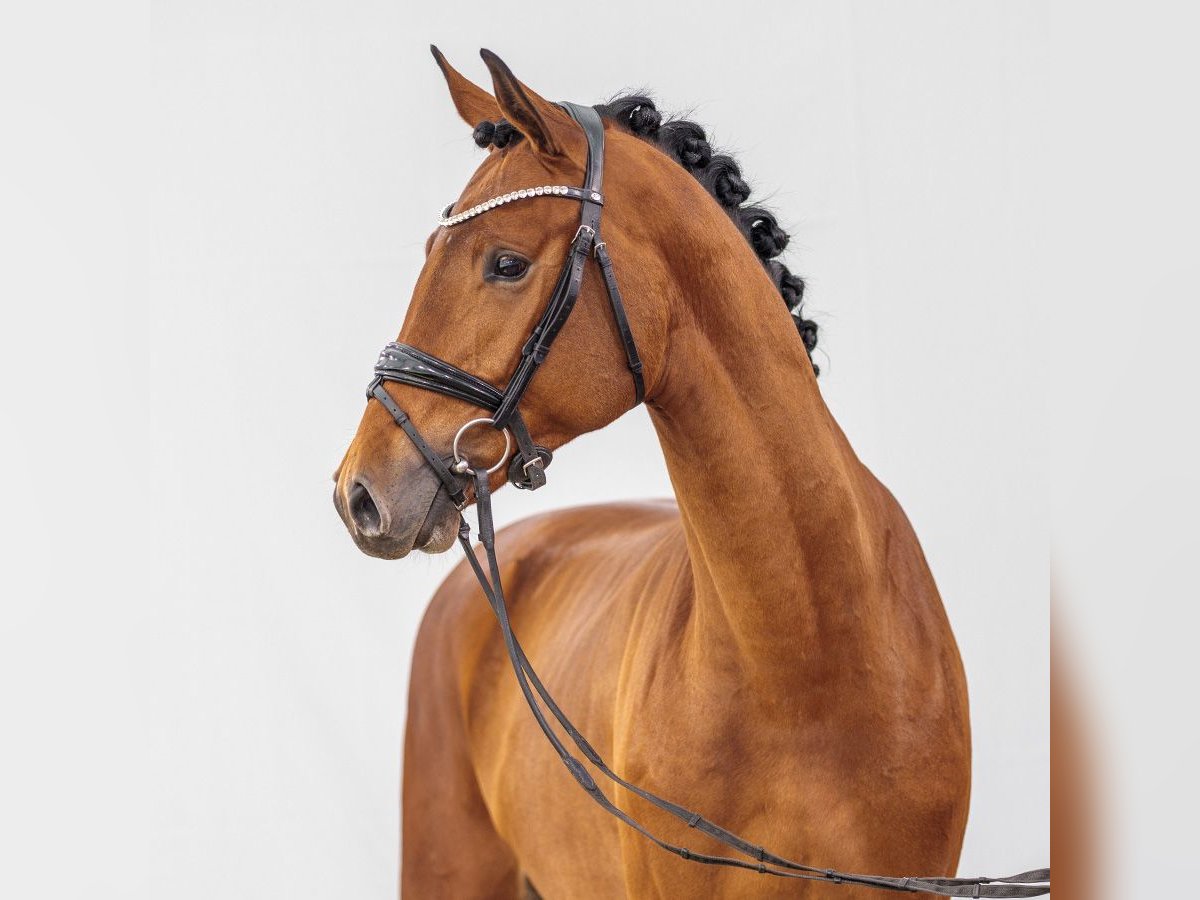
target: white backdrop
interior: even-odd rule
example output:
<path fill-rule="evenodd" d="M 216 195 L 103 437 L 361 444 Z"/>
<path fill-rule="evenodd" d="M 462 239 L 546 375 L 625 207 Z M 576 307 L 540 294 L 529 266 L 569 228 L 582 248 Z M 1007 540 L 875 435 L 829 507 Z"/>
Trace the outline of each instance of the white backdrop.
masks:
<path fill-rule="evenodd" d="M 400 753 L 409 653 L 424 603 L 458 554 L 385 563 L 358 554 L 332 508 L 330 477 L 363 410 L 362 392 L 379 346 L 396 335 L 436 212 L 457 193 L 481 156 L 454 112 L 427 46 L 433 40 L 464 73 L 484 82 L 478 47 L 491 47 L 543 95 L 596 103 L 622 88 L 650 86 L 666 109 L 692 109 L 716 142 L 733 149 L 794 237 L 785 260 L 809 280 L 808 308 L 821 325 L 822 391 L 862 458 L 896 494 L 920 534 L 959 640 L 970 682 L 975 746 L 973 803 L 961 870 L 967 874 L 1032 868 L 1049 860 L 1048 544 L 1040 310 L 1028 293 L 1044 257 L 1041 229 L 1045 23 L 1038 3 L 766 3 L 708 12 L 612 1 L 570 20 L 559 3 L 515 11 L 495 5 L 238 1 L 154 7 L 148 144 L 82 150 L 78 133 L 45 116 L 62 154 L 66 191 L 86 189 L 102 211 L 52 227 L 131 236 L 126 252 L 140 260 L 104 362 L 139 391 L 64 410 L 93 440 L 30 449 L 13 492 L 29 508 L 25 527 L 61 534 L 61 522 L 39 503 L 41 481 L 84 453 L 123 478 L 72 487 L 90 522 L 67 540 L 74 554 L 29 554 L 31 608 L 12 630 L 47 642 L 14 641 L 6 676 L 41 681 L 27 712 L 35 739 L 13 761 L 24 769 L 10 796 L 32 809 L 7 837 L 20 866 L 3 873 L 27 897 L 388 898 L 395 894 Z M 556 455 L 552 487 L 535 495 L 504 491 L 497 503 L 502 522 L 555 506 L 671 492 L 650 423 L 640 410 Z M 147 235 L 136 204 L 107 205 L 107 164 L 119 157 L 150 182 Z M 84 255 L 55 285 L 84 292 L 104 262 Z M 88 398 L 88 363 L 68 353 L 60 371 Z M 112 125 L 98 89 L 84 130 L 94 137 Z M 600 49 L 581 67 L 577 39 L 585 31 Z M 617 446 L 646 465 L 635 473 L 618 464 Z M 93 91 L 84 72 L 71 91 Z M 86 22 L 70 40 L 87 46 Z"/>

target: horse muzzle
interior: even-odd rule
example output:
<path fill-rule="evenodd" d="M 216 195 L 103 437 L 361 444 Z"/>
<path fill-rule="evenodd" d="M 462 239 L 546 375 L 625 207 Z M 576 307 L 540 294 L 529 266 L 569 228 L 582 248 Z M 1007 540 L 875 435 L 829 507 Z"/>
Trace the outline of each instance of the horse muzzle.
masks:
<path fill-rule="evenodd" d="M 438 554 L 450 548 L 457 536 L 458 511 L 440 481 L 420 462 L 414 460 L 402 471 L 390 476 L 371 473 L 348 467 L 341 472 L 334 490 L 334 505 L 358 548 L 367 555 L 384 559 L 400 559 L 415 550 Z"/>

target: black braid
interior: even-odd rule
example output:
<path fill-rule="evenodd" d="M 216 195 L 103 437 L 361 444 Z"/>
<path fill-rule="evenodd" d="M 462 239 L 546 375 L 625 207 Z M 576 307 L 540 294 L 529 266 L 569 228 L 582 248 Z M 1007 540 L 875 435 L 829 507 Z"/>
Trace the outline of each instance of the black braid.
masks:
<path fill-rule="evenodd" d="M 652 140 L 657 139 L 662 119 L 651 98 L 647 96 L 632 94 L 614 99 L 608 104 L 598 108 L 602 115 L 622 125 L 625 129 L 638 136 Z"/>
<path fill-rule="evenodd" d="M 780 228 L 774 216 L 767 210 L 757 207 L 748 207 L 740 210 L 738 214 L 743 226 L 749 234 L 751 243 L 758 255 L 764 260 L 772 259 L 782 253 L 790 239 L 789 235 Z"/>
<path fill-rule="evenodd" d="M 499 150 L 517 142 L 523 137 L 522 133 L 506 120 L 501 119 L 495 122 L 484 120 L 477 125 L 473 132 L 473 139 L 480 148 L 494 146 Z"/>
<path fill-rule="evenodd" d="M 515 127 L 505 120 L 501 120 L 496 123 L 494 136 L 492 142 L 496 147 L 502 149 L 520 140 L 523 135 Z"/>
<path fill-rule="evenodd" d="M 776 286 L 792 314 L 798 330 L 810 358 L 817 345 L 818 337 L 818 326 L 816 322 L 802 318 L 803 297 L 805 290 L 805 282 L 777 260 L 771 260 L 768 264 L 768 269 Z M 813 361 L 814 372 L 819 375 L 819 366 Z"/>
<path fill-rule="evenodd" d="M 495 132 L 495 123 L 485 120 L 477 124 L 472 135 L 475 142 L 480 148 L 487 148 L 492 142 Z"/>
<path fill-rule="evenodd" d="M 726 154 L 715 154 L 702 127 L 692 121 L 672 120 L 664 122 L 652 99 L 644 94 L 630 94 L 615 98 L 608 103 L 596 107 L 600 114 L 623 129 L 656 145 L 694 175 L 726 211 L 754 249 L 786 303 L 813 366 L 814 373 L 819 374 L 819 367 L 811 360 L 818 338 L 818 325 L 803 316 L 804 281 L 776 259 L 786 248 L 790 239 L 771 212 L 758 206 L 743 207 L 752 192 L 735 160 Z"/>
<path fill-rule="evenodd" d="M 705 186 L 725 208 L 737 207 L 748 200 L 751 193 L 751 188 L 741 175 L 740 168 L 732 157 L 725 155 L 715 155 L 711 160 L 704 172 L 702 179 Z"/>
<path fill-rule="evenodd" d="M 659 128 L 657 140 L 658 144 L 690 171 L 706 168 L 712 158 L 712 151 L 706 139 L 703 129 L 697 124 L 682 119 L 666 123 Z"/>
<path fill-rule="evenodd" d="M 642 93 L 616 97 L 608 103 L 596 107 L 600 114 L 625 130 L 655 144 L 693 174 L 718 201 L 749 242 L 767 270 L 788 307 L 816 374 L 820 371 L 812 356 L 818 342 L 818 324 L 803 317 L 804 281 L 775 259 L 787 248 L 790 238 L 770 211 L 757 206 L 744 206 L 752 192 L 735 160 L 726 154 L 714 154 L 702 126 L 682 119 L 664 122 L 652 99 Z M 474 128 L 473 139 L 482 149 L 491 146 L 502 149 L 522 139 L 522 133 L 504 119 L 496 122 L 482 121 Z"/>

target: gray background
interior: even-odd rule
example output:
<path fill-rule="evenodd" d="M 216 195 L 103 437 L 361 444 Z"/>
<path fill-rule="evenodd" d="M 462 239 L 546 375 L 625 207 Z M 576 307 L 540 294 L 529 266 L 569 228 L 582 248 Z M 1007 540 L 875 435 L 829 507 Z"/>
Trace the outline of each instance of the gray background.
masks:
<path fill-rule="evenodd" d="M 975 747 L 973 803 L 961 870 L 969 874 L 1033 868 L 1049 859 L 1049 574 L 1042 317 L 1032 284 L 1044 270 L 1046 12 L 1037 3 L 765 4 L 709 12 L 610 2 L 575 19 L 559 4 L 513 10 L 453 3 L 415 10 L 398 4 L 254 3 L 160 4 L 152 13 L 149 96 L 137 61 L 97 56 L 81 20 L 66 45 L 118 73 L 99 86 L 84 65 L 70 80 L 84 124 L 68 124 L 42 105 L 28 110 L 48 139 L 29 152 L 61 178 L 54 202 L 73 211 L 26 222 L 52 240 L 80 237 L 81 251 L 20 262 L 64 296 L 87 297 L 102 282 L 113 296 L 72 331 L 52 305 L 35 313 L 56 341 L 26 347 L 90 401 L 46 411 L 44 395 L 21 394 L 40 431 L 74 438 L 29 442 L 11 487 L 23 532 L 56 536 L 20 552 L 29 603 L 14 611 L 5 665 L 15 709 L 38 739 L 11 751 L 18 772 L 9 796 L 26 810 L 7 837 L 19 866 L 4 875 L 28 896 L 387 898 L 395 893 L 400 752 L 409 654 L 423 605 L 458 553 L 386 564 L 358 554 L 332 509 L 330 476 L 362 412 L 362 390 L 379 345 L 396 335 L 436 212 L 457 194 L 481 156 L 453 111 L 426 44 L 434 40 L 467 75 L 485 80 L 477 49 L 488 45 L 544 96 L 595 102 L 624 87 L 652 87 L 665 109 L 691 109 L 716 143 L 732 149 L 794 237 L 785 261 L 809 280 L 808 309 L 821 324 L 822 391 L 862 458 L 897 495 L 920 535 L 956 630 L 970 680 Z M 671 493 L 650 423 L 640 409 L 559 453 L 550 490 L 499 497 L 502 522 L 555 506 Z M 150 121 L 137 142 L 105 140 L 127 123 L 108 98 L 124 89 L 149 103 Z M 79 478 L 45 501 L 82 456 L 110 478 Z M 150 187 L 146 206 L 114 186 L 113 169 Z M 574 40 L 583 28 L 602 49 L 583 66 Z M 65 527 L 59 496 L 85 511 Z M 73 345 L 103 335 L 100 349 Z"/>

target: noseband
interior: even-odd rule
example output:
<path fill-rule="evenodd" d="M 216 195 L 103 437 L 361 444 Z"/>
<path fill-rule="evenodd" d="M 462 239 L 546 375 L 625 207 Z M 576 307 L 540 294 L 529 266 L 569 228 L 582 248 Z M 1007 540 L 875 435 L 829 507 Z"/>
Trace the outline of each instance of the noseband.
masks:
<path fill-rule="evenodd" d="M 488 200 L 457 214 L 451 214 L 453 203 L 443 213 L 439 224 L 446 228 L 457 226 L 487 211 L 522 199 L 563 198 L 581 203 L 581 221 L 547 306 L 522 348 L 520 360 L 503 391 L 445 361 L 404 343 L 389 343 L 380 354 L 366 395 L 379 401 L 412 440 L 460 510 L 465 507 L 464 478 L 472 472 L 469 462 L 455 451 L 448 460 L 435 452 L 381 385 L 386 381 L 405 384 L 447 395 L 492 412 L 488 419 L 473 419 L 470 424 L 485 424 L 513 436 L 517 449 L 508 466 L 507 480 L 519 489 L 536 490 L 546 483 L 545 468 L 552 460 L 552 451 L 533 442 L 519 410 L 519 403 L 578 299 L 588 255 L 594 255 L 603 276 L 611 307 L 634 384 L 635 406 L 645 398 L 642 366 L 606 246 L 600 238 L 604 152 L 604 133 L 601 118 L 593 108 L 568 103 L 560 104 L 583 129 L 589 149 L 583 188 L 549 185 L 519 190 Z"/>
<path fill-rule="evenodd" d="M 578 201 L 582 204 L 581 222 L 545 311 L 522 348 L 520 360 L 503 391 L 451 364 L 405 343 L 389 343 L 380 354 L 366 395 L 379 401 L 413 442 L 460 511 L 459 542 L 499 622 L 504 643 L 520 689 L 541 730 L 575 780 L 598 805 L 661 848 L 684 859 L 708 865 L 741 868 L 776 877 L 867 886 L 897 892 L 924 893 L 953 897 L 1033 897 L 1049 894 L 1049 869 L 1039 869 L 1006 878 L 908 878 L 855 874 L 801 864 L 774 854 L 693 812 L 632 783 L 615 773 L 566 716 L 539 678 L 512 630 L 497 561 L 489 476 L 508 463 L 507 478 L 517 489 L 534 490 L 546 484 L 545 469 L 553 457 L 548 449 L 534 443 L 518 410 L 519 402 L 577 301 L 587 257 L 594 255 L 600 267 L 632 377 L 636 405 L 645 398 L 641 364 L 606 247 L 600 236 L 604 134 L 600 115 L 591 108 L 563 102 L 562 106 L 583 129 L 589 146 L 584 187 L 544 186 L 515 191 L 452 215 L 453 204 L 444 211 L 439 224 L 452 228 L 496 207 L 520 200 L 559 197 Z M 577 748 L 607 779 L 742 855 L 747 859 L 696 852 L 661 839 L 609 799 L 580 760 L 573 755 L 548 721 L 542 703 Z M 492 413 L 488 417 L 471 419 L 460 428 L 453 441 L 449 458 L 436 452 L 382 386 L 387 381 L 414 386 L 458 399 Z M 503 431 L 507 446 L 501 459 L 489 468 L 474 466 L 458 450 L 463 434 L 480 425 Z M 472 548 L 469 524 L 461 514 L 466 505 L 465 486 L 468 475 L 473 482 L 480 537 L 487 569 Z M 510 461 L 510 433 L 517 448 Z"/>

